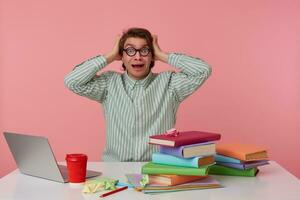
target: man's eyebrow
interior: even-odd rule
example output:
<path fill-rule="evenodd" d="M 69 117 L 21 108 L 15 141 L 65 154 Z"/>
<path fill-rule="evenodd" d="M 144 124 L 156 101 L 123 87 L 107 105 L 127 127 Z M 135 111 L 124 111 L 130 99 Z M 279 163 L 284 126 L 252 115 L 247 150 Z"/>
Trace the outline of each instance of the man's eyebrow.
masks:
<path fill-rule="evenodd" d="M 126 47 L 128 46 L 137 47 L 133 44 L 127 43 L 125 46 Z M 145 47 L 145 46 L 149 47 L 149 45 L 147 44 L 145 44 L 141 47 Z"/>

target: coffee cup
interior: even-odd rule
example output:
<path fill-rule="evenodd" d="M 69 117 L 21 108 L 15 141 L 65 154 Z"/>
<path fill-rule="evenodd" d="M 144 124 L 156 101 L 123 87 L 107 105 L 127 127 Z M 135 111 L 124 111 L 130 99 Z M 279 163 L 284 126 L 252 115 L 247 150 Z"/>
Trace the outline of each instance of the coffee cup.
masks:
<path fill-rule="evenodd" d="M 67 154 L 65 160 L 66 158 L 68 173 L 68 177 L 69 183 L 81 184 L 85 182 L 86 176 L 87 159 L 88 159 L 87 155 L 83 154 Z"/>

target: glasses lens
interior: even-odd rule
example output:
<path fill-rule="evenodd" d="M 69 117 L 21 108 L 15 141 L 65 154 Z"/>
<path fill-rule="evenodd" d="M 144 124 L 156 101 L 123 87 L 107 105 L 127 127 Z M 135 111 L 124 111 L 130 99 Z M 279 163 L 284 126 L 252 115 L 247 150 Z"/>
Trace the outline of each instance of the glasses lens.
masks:
<path fill-rule="evenodd" d="M 143 48 L 140 50 L 141 55 L 143 56 L 147 56 L 148 55 L 150 51 L 149 48 L 145 48 L 147 47 Z"/>
<path fill-rule="evenodd" d="M 127 54 L 127 55 L 132 56 L 134 56 L 136 54 L 136 50 L 134 48 L 130 47 L 126 49 L 125 50 Z"/>

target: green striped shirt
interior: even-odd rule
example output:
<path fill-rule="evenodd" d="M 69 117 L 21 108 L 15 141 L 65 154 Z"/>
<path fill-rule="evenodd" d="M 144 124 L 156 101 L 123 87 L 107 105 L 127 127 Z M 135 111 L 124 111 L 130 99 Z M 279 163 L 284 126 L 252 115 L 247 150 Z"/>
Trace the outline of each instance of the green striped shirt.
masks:
<path fill-rule="evenodd" d="M 108 71 L 97 76 L 96 73 L 108 64 L 104 56 L 97 56 L 86 61 L 76 66 L 65 78 L 65 84 L 69 89 L 75 93 L 89 98 L 102 104 L 106 121 L 106 143 L 102 158 L 105 161 L 149 161 L 153 152 L 157 151 L 157 146 L 148 144 L 149 136 L 162 133 L 175 126 L 176 118 L 176 114 L 179 104 L 187 97 L 197 90 L 208 77 L 211 72 L 211 68 L 202 60 L 181 54 L 170 53 L 168 57 L 168 64 L 182 70 L 179 72 L 162 72 L 157 74 L 150 72 L 147 77 L 142 80 L 135 80 L 129 77 L 127 72 L 123 73 Z"/>

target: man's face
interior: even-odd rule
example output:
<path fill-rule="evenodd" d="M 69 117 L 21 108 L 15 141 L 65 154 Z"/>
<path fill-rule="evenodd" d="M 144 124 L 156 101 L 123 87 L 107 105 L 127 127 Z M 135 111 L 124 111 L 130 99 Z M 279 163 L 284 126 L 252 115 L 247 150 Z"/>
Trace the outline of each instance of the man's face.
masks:
<path fill-rule="evenodd" d="M 129 39 L 128 37 L 124 44 L 124 49 L 131 48 L 133 47 L 135 49 L 141 50 L 144 52 L 138 51 L 137 51 L 135 55 L 131 56 L 127 55 L 127 54 L 124 50 L 123 53 L 122 60 L 130 77 L 136 80 L 140 80 L 144 78 L 149 74 L 150 70 L 150 65 L 152 60 L 152 56 L 151 52 L 146 56 L 142 56 L 142 54 L 146 51 L 143 51 L 143 48 L 149 48 L 145 39 L 136 37 L 130 37 Z"/>

